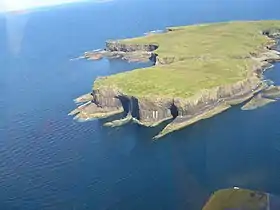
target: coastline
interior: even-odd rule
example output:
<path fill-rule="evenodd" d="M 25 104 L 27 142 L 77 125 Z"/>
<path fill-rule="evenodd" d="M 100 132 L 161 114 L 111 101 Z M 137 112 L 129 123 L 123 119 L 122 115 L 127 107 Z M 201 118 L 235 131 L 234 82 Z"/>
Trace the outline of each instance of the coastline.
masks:
<path fill-rule="evenodd" d="M 153 139 L 157 139 L 167 134 L 185 127 L 199 121 L 216 115 L 227 110 L 234 105 L 242 103 L 252 98 L 268 88 L 268 86 L 263 79 L 263 74 L 266 69 L 271 67 L 274 62 L 280 61 L 280 54 L 275 48 L 279 34 L 268 34 L 263 30 L 263 35 L 267 36 L 270 41 L 264 48 L 264 52 L 250 56 L 250 59 L 254 60 L 256 64 L 253 69 L 247 69 L 247 79 L 236 83 L 224 86 L 220 86 L 207 90 L 203 90 L 191 97 L 185 98 L 178 97 L 174 98 L 166 97 L 151 98 L 147 97 L 139 97 L 127 94 L 118 87 L 106 86 L 94 89 L 92 93 L 79 98 L 74 102 L 86 102 L 87 106 L 80 106 L 70 114 L 76 114 L 76 118 L 83 120 L 89 120 L 93 118 L 104 118 L 124 112 L 128 113 L 126 118 L 107 123 L 106 126 L 116 127 L 132 121 L 146 127 L 154 127 L 167 120 L 174 119 Z M 150 55 L 143 58 L 142 56 L 138 59 L 132 59 L 131 61 L 141 62 L 146 59 L 153 60 L 155 65 L 167 65 L 175 60 L 162 58 L 153 51 L 159 47 L 153 44 L 147 45 L 139 45 L 127 44 L 111 41 L 106 43 L 106 51 L 116 55 L 108 58 L 121 58 L 129 61 L 133 52 L 135 55 Z M 86 108 L 89 104 L 92 108 L 89 112 Z"/>

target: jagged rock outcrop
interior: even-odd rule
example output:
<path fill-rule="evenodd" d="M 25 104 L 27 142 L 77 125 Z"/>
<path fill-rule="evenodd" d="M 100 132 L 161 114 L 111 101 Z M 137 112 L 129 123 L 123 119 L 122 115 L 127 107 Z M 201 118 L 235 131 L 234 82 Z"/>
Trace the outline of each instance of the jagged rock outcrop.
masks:
<path fill-rule="evenodd" d="M 277 101 L 273 99 L 267 99 L 269 98 L 262 97 L 262 94 L 258 94 L 254 97 L 247 103 L 243 106 L 242 107 L 241 109 L 244 110 L 252 110 L 262 107 L 271 103 L 273 103 Z"/>
<path fill-rule="evenodd" d="M 263 31 L 263 35 L 265 35 L 269 37 L 269 38 L 276 39 L 280 38 L 280 29 L 278 28 L 271 28 Z"/>
<path fill-rule="evenodd" d="M 74 100 L 76 104 L 77 103 L 85 103 L 93 100 L 93 95 L 90 93 L 86 93 L 88 94 L 85 94 L 79 97 Z"/>
<path fill-rule="evenodd" d="M 116 51 L 125 52 L 142 51 L 151 52 L 157 49 L 158 47 L 158 45 L 156 44 L 126 44 L 121 42 L 115 41 L 107 41 L 106 44 L 106 50 L 109 51 Z"/>
<path fill-rule="evenodd" d="M 104 118 L 124 112 L 124 110 L 123 106 L 121 102 L 116 96 L 120 95 L 119 94 L 117 90 L 111 89 L 104 89 L 102 90 L 96 90 L 91 93 L 92 95 L 92 101 L 87 102 L 86 104 L 80 106 L 76 109 L 69 113 L 69 115 L 76 115 L 76 119 L 78 119 L 84 121 L 89 120 L 93 118 Z"/>
<path fill-rule="evenodd" d="M 84 53 L 83 58 L 87 59 L 88 60 L 98 60 L 103 58 L 114 59 L 121 59 L 125 60 L 129 62 L 146 62 L 151 61 L 155 63 L 157 62 L 157 54 L 152 52 L 157 49 L 157 45 L 144 45 L 134 44 L 136 45 L 130 44 L 125 44 L 117 42 L 107 42 L 107 44 L 106 49 L 102 50 L 97 50 L 86 52 Z"/>
<path fill-rule="evenodd" d="M 280 86 L 276 86 L 272 85 L 271 86 L 262 91 L 262 97 L 273 99 L 280 99 Z"/>
<path fill-rule="evenodd" d="M 274 86 L 272 85 L 268 87 L 261 91 L 257 94 L 247 103 L 242 107 L 242 110 L 253 110 L 264 106 L 268 104 L 276 102 L 280 97 L 280 87 Z"/>

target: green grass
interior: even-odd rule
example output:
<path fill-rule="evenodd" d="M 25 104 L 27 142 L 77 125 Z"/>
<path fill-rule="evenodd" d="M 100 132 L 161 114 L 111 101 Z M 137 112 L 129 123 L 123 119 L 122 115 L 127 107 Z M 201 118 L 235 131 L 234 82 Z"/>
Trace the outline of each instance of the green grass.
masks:
<path fill-rule="evenodd" d="M 224 190 L 220 190 L 214 193 L 213 195 L 207 203 L 203 208 L 203 210 L 219 210 L 234 209 L 259 210 L 266 209 L 267 205 L 268 205 L 267 200 L 267 195 L 264 193 L 257 192 L 249 190 L 239 189 L 226 189 Z"/>
<path fill-rule="evenodd" d="M 264 50 L 264 46 L 268 44 L 271 40 L 262 35 L 261 31 L 272 28 L 280 28 L 280 21 L 257 21 L 253 22 L 233 22 L 187 26 L 170 28 L 174 30 L 164 34 L 155 34 L 147 36 L 123 40 L 121 42 L 132 44 L 147 44 L 156 43 L 160 47 L 154 52 L 158 54 L 160 59 L 167 58 L 174 58 L 175 60 L 172 64 L 155 66 L 143 69 L 137 69 L 132 71 L 109 76 L 110 77 L 100 78 L 95 81 L 94 88 L 111 87 L 117 88 L 126 94 L 141 97 L 189 97 L 203 89 L 209 89 L 218 86 L 231 84 L 244 79 L 248 76 L 248 71 L 252 70 L 254 63 L 250 57 L 251 53 L 259 53 Z"/>

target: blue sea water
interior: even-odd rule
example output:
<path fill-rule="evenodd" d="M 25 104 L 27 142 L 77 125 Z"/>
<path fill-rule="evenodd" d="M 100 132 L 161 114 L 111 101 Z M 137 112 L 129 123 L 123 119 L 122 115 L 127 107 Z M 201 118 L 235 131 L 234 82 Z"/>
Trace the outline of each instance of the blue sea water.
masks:
<path fill-rule="evenodd" d="M 103 48 L 105 40 L 138 36 L 152 30 L 162 29 L 167 26 L 172 26 L 208 22 L 235 20 L 280 19 L 279 0 L 185 0 L 117 0 L 102 3 L 87 2 L 42 9 L 26 13 L 1 15 L 0 20 L 0 94 L 0 210 L 9 210 L 138 210 L 142 209 L 165 210 L 200 209 L 211 193 L 218 189 L 236 186 L 253 189 L 261 190 L 280 195 L 280 121 L 279 102 L 267 106 L 253 111 L 243 111 L 237 106 L 215 117 L 198 123 L 155 142 L 151 139 L 161 128 L 148 129 L 134 125 L 129 125 L 119 128 L 105 128 L 100 121 L 81 123 L 74 121 L 67 115 L 75 106 L 73 99 L 89 91 L 95 78 L 145 66 L 141 64 L 129 64 L 118 60 L 90 62 L 82 60 L 69 61 L 87 50 Z M 266 76 L 280 85 L 280 65 L 276 64 L 273 69 L 268 70 Z"/>

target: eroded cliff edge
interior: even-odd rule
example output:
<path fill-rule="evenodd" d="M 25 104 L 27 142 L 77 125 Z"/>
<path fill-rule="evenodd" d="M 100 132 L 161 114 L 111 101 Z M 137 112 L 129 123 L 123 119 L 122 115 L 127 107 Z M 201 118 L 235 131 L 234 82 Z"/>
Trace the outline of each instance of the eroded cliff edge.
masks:
<path fill-rule="evenodd" d="M 107 124 L 110 126 L 119 126 L 132 121 L 140 124 L 144 126 L 152 127 L 168 120 L 172 121 L 154 138 L 159 138 L 169 133 L 187 126 L 203 119 L 211 117 L 228 109 L 233 105 L 241 103 L 251 98 L 255 95 L 268 88 L 268 86 L 263 80 L 262 72 L 273 62 L 280 60 L 280 54 L 275 50 L 276 40 L 279 37 L 280 27 L 266 28 L 259 32 L 267 38 L 264 45 L 260 46 L 257 51 L 249 52 L 246 58 L 237 58 L 249 60 L 253 64 L 246 69 L 246 74 L 243 79 L 233 83 L 225 84 L 206 89 L 202 88 L 194 94 L 187 97 L 166 95 L 158 93 L 159 94 L 147 95 L 135 94 L 129 89 L 125 89 L 118 84 L 102 82 L 107 78 L 97 78 L 92 92 L 77 99 L 76 102 L 85 103 L 69 114 L 77 115 L 75 118 L 82 120 L 89 120 L 95 118 L 104 118 L 118 114 L 125 113 L 127 117 Z M 113 58 L 121 58 L 126 57 L 131 58 L 131 55 L 148 55 L 149 59 L 154 61 L 155 66 L 167 66 L 175 62 L 179 62 L 182 58 L 170 55 L 162 56 L 155 51 L 162 46 L 159 44 L 138 44 L 115 41 L 110 41 L 106 43 L 105 55 L 110 58 L 108 55 L 114 55 Z M 207 59 L 204 55 L 198 58 L 194 59 Z M 190 59 L 185 56 L 185 60 Z M 134 88 L 132 83 L 131 89 Z M 193 55 L 189 55 L 191 59 Z"/>

